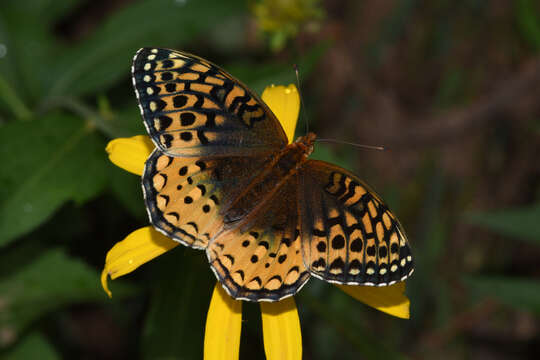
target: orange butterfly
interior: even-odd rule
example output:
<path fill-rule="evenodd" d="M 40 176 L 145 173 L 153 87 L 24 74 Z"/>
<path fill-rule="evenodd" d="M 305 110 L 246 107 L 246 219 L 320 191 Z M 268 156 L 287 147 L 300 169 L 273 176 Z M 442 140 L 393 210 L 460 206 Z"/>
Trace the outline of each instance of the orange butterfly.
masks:
<path fill-rule="evenodd" d="M 332 283 L 385 286 L 404 280 L 414 271 L 411 252 L 401 225 L 379 196 L 357 177 L 346 170 L 326 162 L 309 159 L 316 135 L 311 132 L 290 145 L 279 122 L 267 106 L 242 83 L 212 63 L 190 54 L 167 49 L 143 48 L 135 54 L 132 70 L 133 82 L 146 128 L 156 147 L 146 163 L 142 181 L 146 205 L 151 222 L 157 230 L 189 247 L 205 250 L 212 269 L 232 298 L 254 301 L 276 301 L 296 293 L 307 281 L 311 275 Z"/>

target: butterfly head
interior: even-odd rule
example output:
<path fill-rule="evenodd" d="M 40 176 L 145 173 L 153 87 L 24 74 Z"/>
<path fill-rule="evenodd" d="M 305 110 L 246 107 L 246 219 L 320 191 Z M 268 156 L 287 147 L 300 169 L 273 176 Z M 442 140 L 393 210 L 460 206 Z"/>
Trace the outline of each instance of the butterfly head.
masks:
<path fill-rule="evenodd" d="M 303 136 L 298 138 L 295 142 L 302 150 L 305 154 L 306 158 L 307 157 L 313 152 L 314 144 L 316 137 L 317 137 L 315 133 L 310 132 Z"/>

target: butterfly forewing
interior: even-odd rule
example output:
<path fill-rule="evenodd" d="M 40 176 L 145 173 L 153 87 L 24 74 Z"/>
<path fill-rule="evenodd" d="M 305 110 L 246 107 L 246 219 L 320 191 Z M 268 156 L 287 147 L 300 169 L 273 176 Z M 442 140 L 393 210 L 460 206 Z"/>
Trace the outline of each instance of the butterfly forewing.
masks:
<path fill-rule="evenodd" d="M 357 177 L 340 167 L 321 161 L 309 160 L 300 172 L 300 211 L 302 222 L 301 230 L 304 259 L 312 275 L 328 281 L 342 284 L 389 285 L 407 278 L 413 271 L 411 252 L 402 227 L 389 209 L 375 193 Z"/>
<path fill-rule="evenodd" d="M 277 119 L 262 101 L 241 83 L 223 70 L 207 61 L 190 54 L 166 49 L 144 48 L 137 52 L 132 67 L 133 81 L 144 122 L 152 140 L 161 151 L 172 156 L 189 156 L 193 157 L 211 155 L 229 156 L 242 155 L 253 156 L 273 150 L 278 150 L 287 144 L 286 136 Z"/>

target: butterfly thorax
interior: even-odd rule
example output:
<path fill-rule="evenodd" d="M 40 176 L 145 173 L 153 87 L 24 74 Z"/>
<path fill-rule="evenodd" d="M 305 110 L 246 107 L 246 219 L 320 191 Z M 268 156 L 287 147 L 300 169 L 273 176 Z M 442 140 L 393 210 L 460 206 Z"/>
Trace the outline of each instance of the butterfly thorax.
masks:
<path fill-rule="evenodd" d="M 269 156 L 267 164 L 251 181 L 236 198 L 229 207 L 225 209 L 225 221 L 229 223 L 235 223 L 247 217 L 255 217 L 267 204 L 268 200 L 272 198 L 287 182 L 292 177 L 300 170 L 313 150 L 313 144 L 316 137 L 315 133 L 308 133 L 307 135 L 299 138 L 293 143 L 289 144 L 281 150 Z"/>
<path fill-rule="evenodd" d="M 299 144 L 300 149 L 299 150 L 303 152 L 304 152 L 306 159 L 313 151 L 313 145 L 317 135 L 311 132 L 303 136 L 298 138 L 294 143 L 289 145 L 290 146 L 292 145 Z"/>

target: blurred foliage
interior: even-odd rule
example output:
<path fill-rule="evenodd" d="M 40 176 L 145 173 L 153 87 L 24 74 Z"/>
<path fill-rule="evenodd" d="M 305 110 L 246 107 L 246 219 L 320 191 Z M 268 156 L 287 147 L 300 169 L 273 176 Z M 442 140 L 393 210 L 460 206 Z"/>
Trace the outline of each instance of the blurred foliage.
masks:
<path fill-rule="evenodd" d="M 101 289 L 96 286 L 95 273 L 84 264 L 69 258 L 64 252 L 58 249 L 50 249 L 26 266 L 13 274 L 8 278 L 0 282 L 0 289 L 2 308 L 0 315 L 0 322 L 3 332 L 16 338 L 22 330 L 26 328 L 29 324 L 50 311 L 74 302 L 104 300 Z M 122 297 L 127 290 L 123 287 L 115 291 L 121 290 L 117 296 Z"/>
<path fill-rule="evenodd" d="M 540 204 L 535 204 L 526 208 L 506 209 L 493 212 L 470 212 L 465 214 L 465 218 L 470 223 L 485 227 L 499 233 L 507 236 L 533 242 L 540 246 Z"/>
<path fill-rule="evenodd" d="M 472 298 L 482 298 L 488 296 L 496 299 L 503 303 L 521 310 L 526 310 L 540 314 L 540 282 L 536 279 L 521 278 L 514 276 L 480 276 L 466 278 L 465 282 L 472 290 Z M 536 246 L 540 247 L 540 205 L 536 204 L 530 207 L 514 209 L 508 209 L 485 213 L 486 212 L 469 213 L 465 215 L 468 222 L 484 227 L 502 235 L 531 242 Z"/>
<path fill-rule="evenodd" d="M 266 85 L 295 83 L 293 64 L 299 64 L 305 109 L 296 133 L 304 134 L 306 122 L 322 137 L 388 147 L 388 152 L 368 152 L 344 145 L 317 144 L 313 156 L 354 170 L 378 191 L 398 215 L 410 237 L 417 266 L 407 286 L 412 308 L 411 321 L 397 320 L 367 308 L 324 282 L 313 280 L 297 295 L 306 359 L 356 359 L 442 357 L 532 358 L 540 349 L 540 295 L 538 261 L 540 254 L 540 189 L 537 153 L 540 85 L 506 86 L 508 79 L 519 79 L 526 66 L 537 64 L 540 45 L 540 9 L 536 1 L 520 0 L 512 2 L 444 1 L 426 3 L 413 0 L 324 2 L 313 0 L 284 1 L 146 0 L 84 1 L 80 0 L 3 0 L 0 9 L 0 148 L 3 166 L 0 175 L 0 358 L 14 359 L 105 358 L 201 358 L 206 313 L 214 280 L 203 253 L 180 247 L 156 259 L 123 280 L 113 281 L 114 298 L 110 301 L 100 287 L 99 276 L 107 250 L 132 231 L 147 224 L 139 178 L 110 165 L 103 148 L 111 138 L 145 133 L 131 86 L 130 67 L 134 52 L 145 45 L 183 49 L 221 65 L 260 94 Z M 260 314 L 256 305 L 246 303 L 240 358 L 262 358 Z M 422 135 L 429 128 L 440 129 L 437 137 Z M 473 126 L 459 121 L 469 115 Z M 515 100 L 498 105 L 505 96 Z"/>
<path fill-rule="evenodd" d="M 537 2 L 530 0 L 519 0 L 515 2 L 517 23 L 521 32 L 523 37 L 526 38 L 532 48 L 538 52 L 540 49 L 540 13 L 539 15 L 540 8 Z"/>
<path fill-rule="evenodd" d="M 6 359 L 17 360 L 35 359 L 52 360 L 58 359 L 60 358 L 58 354 L 50 344 L 40 335 L 34 333 L 26 336 L 17 347 L 7 353 L 5 356 Z"/>
<path fill-rule="evenodd" d="M 302 27 L 316 32 L 319 28 L 319 23 L 324 17 L 324 12 L 320 5 L 320 0 L 261 0 L 255 2 L 251 7 L 257 21 L 258 26 L 263 33 L 268 34 L 270 47 L 274 51 L 282 50 L 285 46 L 287 41 L 293 38 L 298 34 Z"/>

